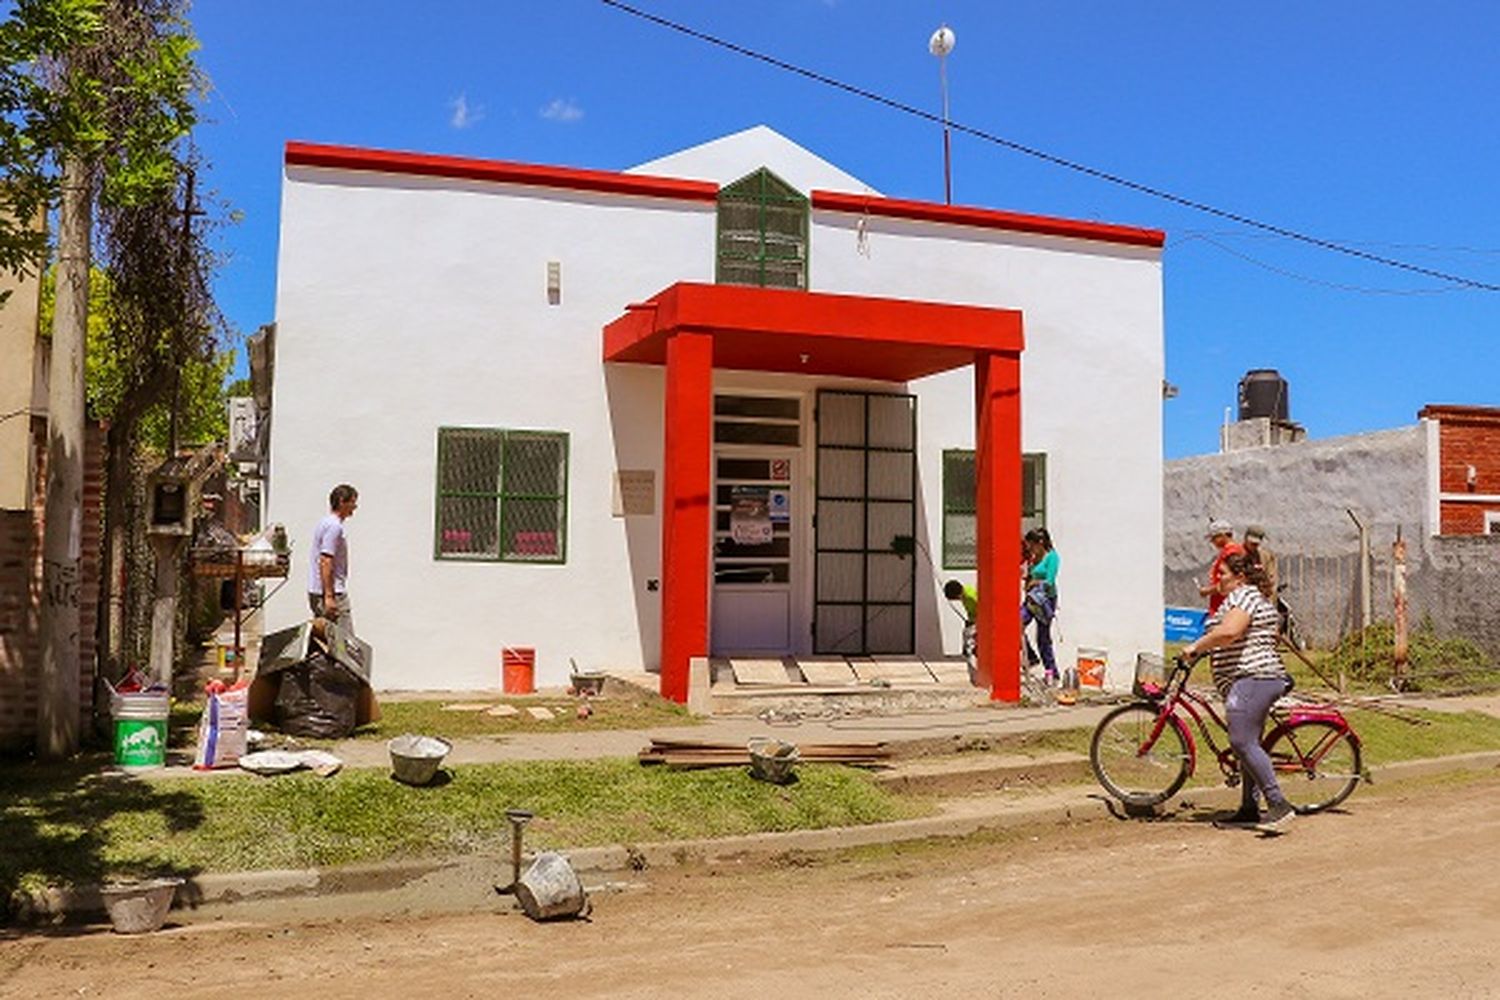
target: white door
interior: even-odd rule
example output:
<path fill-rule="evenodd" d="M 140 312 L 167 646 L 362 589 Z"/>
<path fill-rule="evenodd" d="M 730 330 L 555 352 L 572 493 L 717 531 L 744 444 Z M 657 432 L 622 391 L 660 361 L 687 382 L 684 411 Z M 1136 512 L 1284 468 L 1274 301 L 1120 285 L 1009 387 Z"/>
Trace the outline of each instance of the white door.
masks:
<path fill-rule="evenodd" d="M 712 652 L 717 655 L 783 655 L 793 652 L 794 588 L 796 529 L 796 452 L 790 449 L 743 446 L 717 447 L 715 454 L 715 500 L 713 539 Z"/>

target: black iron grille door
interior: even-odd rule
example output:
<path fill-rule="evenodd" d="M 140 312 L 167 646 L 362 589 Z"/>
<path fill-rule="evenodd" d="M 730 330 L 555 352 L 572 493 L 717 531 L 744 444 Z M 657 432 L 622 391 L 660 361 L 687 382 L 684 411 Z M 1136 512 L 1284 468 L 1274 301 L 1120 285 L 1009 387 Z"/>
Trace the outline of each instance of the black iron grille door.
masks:
<path fill-rule="evenodd" d="M 814 651 L 857 655 L 908 654 L 914 651 L 916 432 L 916 399 L 913 395 L 820 390 L 817 403 L 816 538 Z"/>

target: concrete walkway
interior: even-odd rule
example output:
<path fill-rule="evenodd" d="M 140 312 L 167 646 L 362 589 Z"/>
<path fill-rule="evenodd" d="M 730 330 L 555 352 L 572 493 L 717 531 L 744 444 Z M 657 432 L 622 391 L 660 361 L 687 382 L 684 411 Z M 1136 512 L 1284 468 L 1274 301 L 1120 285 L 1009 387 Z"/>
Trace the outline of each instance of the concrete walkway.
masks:
<path fill-rule="evenodd" d="M 958 752 L 974 742 L 997 737 L 1074 728 L 1092 728 L 1118 701 L 1071 706 L 1023 707 L 1002 704 L 968 709 L 880 716 L 775 719 L 770 721 L 747 717 L 708 718 L 695 725 L 663 726 L 641 729 L 610 729 L 455 738 L 445 765 L 460 765 L 537 760 L 580 760 L 634 756 L 656 737 L 742 744 L 756 735 L 772 735 L 795 743 L 884 742 L 898 755 Z M 1479 695 L 1449 698 L 1408 697 L 1387 702 L 1402 708 L 1457 713 L 1473 711 L 1500 717 L 1500 695 Z M 384 740 L 340 740 L 331 750 L 350 768 L 388 767 L 389 760 Z M 181 761 L 142 776 L 154 779 L 244 774 L 236 769 L 197 773 Z"/>

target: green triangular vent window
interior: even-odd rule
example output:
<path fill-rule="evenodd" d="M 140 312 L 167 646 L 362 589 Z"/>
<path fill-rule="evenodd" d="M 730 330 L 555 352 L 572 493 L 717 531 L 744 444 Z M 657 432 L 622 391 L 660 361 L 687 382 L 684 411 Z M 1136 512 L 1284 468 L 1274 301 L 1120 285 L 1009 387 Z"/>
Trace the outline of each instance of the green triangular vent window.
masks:
<path fill-rule="evenodd" d="M 718 196 L 718 223 L 716 280 L 720 283 L 796 289 L 807 288 L 807 262 L 809 203 L 807 198 L 767 169 L 763 168 L 723 188 Z"/>

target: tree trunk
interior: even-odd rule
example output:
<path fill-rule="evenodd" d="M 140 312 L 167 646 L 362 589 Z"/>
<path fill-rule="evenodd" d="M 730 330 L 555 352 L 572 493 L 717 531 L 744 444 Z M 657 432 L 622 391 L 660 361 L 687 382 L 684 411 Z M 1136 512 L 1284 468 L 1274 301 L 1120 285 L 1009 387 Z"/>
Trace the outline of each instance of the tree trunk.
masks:
<path fill-rule="evenodd" d="M 125 630 L 126 587 L 123 580 L 127 563 L 128 500 L 133 478 L 133 426 L 118 417 L 110 422 L 106 441 L 102 567 L 100 576 L 97 645 L 101 662 L 111 674 L 119 675 L 123 650 L 122 637 Z"/>
<path fill-rule="evenodd" d="M 43 545 L 43 590 L 41 614 L 42 659 L 37 724 L 37 752 L 44 760 L 72 756 L 79 747 L 81 657 L 80 652 L 80 620 L 83 466 L 85 423 L 84 360 L 88 310 L 91 204 L 90 170 L 84 159 L 70 154 L 64 165 L 59 223 L 59 247 L 48 400 L 48 442 Z"/>

